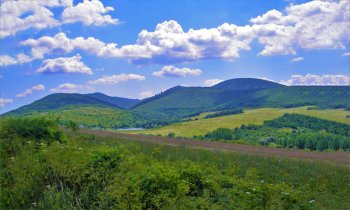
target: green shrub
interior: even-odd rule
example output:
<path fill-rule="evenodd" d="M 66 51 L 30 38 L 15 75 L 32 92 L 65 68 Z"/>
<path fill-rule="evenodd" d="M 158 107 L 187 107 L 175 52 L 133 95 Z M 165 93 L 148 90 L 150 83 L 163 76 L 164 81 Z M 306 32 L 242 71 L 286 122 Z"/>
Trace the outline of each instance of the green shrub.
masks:
<path fill-rule="evenodd" d="M 233 138 L 232 130 L 227 128 L 217 128 L 217 129 L 205 135 L 205 138 L 216 140 L 221 140 L 219 139 L 228 140 L 232 140 Z"/>
<path fill-rule="evenodd" d="M 63 133 L 59 129 L 57 121 L 50 119 L 42 117 L 37 117 L 33 118 L 10 118 L 5 120 L 1 122 L 0 131 L 0 135 L 1 139 L 12 138 L 16 136 L 22 138 L 24 142 L 30 140 L 39 144 L 41 143 L 50 144 L 53 142 L 57 141 L 61 143 L 63 142 Z"/>
<path fill-rule="evenodd" d="M 175 138 L 175 133 L 174 132 L 170 132 L 170 134 L 169 132 L 167 136 L 170 138 Z"/>

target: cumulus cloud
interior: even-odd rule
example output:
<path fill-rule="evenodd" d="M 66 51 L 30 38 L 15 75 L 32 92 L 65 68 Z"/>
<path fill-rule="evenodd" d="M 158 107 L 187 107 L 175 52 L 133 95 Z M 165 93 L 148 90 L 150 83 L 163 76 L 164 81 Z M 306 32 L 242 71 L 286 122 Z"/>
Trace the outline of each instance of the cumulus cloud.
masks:
<path fill-rule="evenodd" d="M 59 22 L 54 18 L 54 14 L 50 10 L 48 7 L 60 6 L 58 1 L 47 1 L 45 4 L 45 1 L 5 1 L 1 3 L 0 12 L 1 16 L 0 23 L 1 27 L 0 32 L 0 38 L 2 38 L 15 35 L 17 32 L 26 30 L 30 28 L 42 29 L 59 25 Z M 30 14 L 25 16 L 23 16 L 24 14 Z"/>
<path fill-rule="evenodd" d="M 41 73 L 71 73 L 88 74 L 92 74 L 92 73 L 91 69 L 84 64 L 81 60 L 81 56 L 78 54 L 72 57 L 62 57 L 51 59 L 44 60 L 41 66 L 37 70 L 36 72 Z"/>
<path fill-rule="evenodd" d="M 150 90 L 142 92 L 139 94 L 139 95 L 141 99 L 148 98 L 154 96 L 154 93 Z"/>
<path fill-rule="evenodd" d="M 170 65 L 168 66 L 164 66 L 160 71 L 154 72 L 153 71 L 152 75 L 160 77 L 186 77 L 187 75 L 192 76 L 197 76 L 201 74 L 203 72 L 199 69 L 195 69 L 185 68 L 178 68 L 174 66 Z"/>
<path fill-rule="evenodd" d="M 0 98 L 0 107 L 4 107 L 6 104 L 13 103 L 13 100 L 12 99 L 4 98 Z"/>
<path fill-rule="evenodd" d="M 79 3 L 75 6 L 71 6 L 64 9 L 62 13 L 62 19 L 63 23 L 68 23 L 81 22 L 85 25 L 92 25 L 99 26 L 109 24 L 115 24 L 119 23 L 119 19 L 114 19 L 109 15 L 105 14 L 111 11 L 115 11 L 113 7 L 104 7 L 103 3 L 98 0 L 84 0 L 83 2 Z"/>
<path fill-rule="evenodd" d="M 16 97 L 25 97 L 32 94 L 35 91 L 41 91 L 45 90 L 45 86 L 43 84 L 40 84 L 36 85 L 32 87 L 27 89 L 23 92 L 16 95 Z"/>
<path fill-rule="evenodd" d="M 343 56 L 350 56 L 350 52 L 346 52 L 341 55 Z"/>
<path fill-rule="evenodd" d="M 131 80 L 137 80 L 139 81 L 147 79 L 144 76 L 136 74 L 117 74 L 119 75 L 104 76 L 96 80 L 88 81 L 88 84 L 94 85 L 99 84 L 109 85 Z"/>
<path fill-rule="evenodd" d="M 21 54 L 17 54 L 16 57 L 12 57 L 8 55 L 0 55 L 0 67 L 3 67 L 11 65 L 20 64 L 31 62 L 31 61 L 35 59 L 24 54 L 20 53 Z"/>
<path fill-rule="evenodd" d="M 153 31 L 142 30 L 134 44 L 119 46 L 115 43 L 106 43 L 93 37 L 84 38 L 84 37 L 69 38 L 63 33 L 59 33 L 52 37 L 46 36 L 36 39 L 29 39 L 22 42 L 23 46 L 31 47 L 32 57 L 37 58 L 43 58 L 45 54 L 56 53 L 67 53 L 76 50 L 82 50 L 100 57 L 124 58 L 135 64 L 144 64 L 155 63 L 164 64 L 209 59 L 220 59 L 231 61 L 239 58 L 241 51 L 251 49 L 251 43 L 256 40 L 263 45 L 263 50 L 258 54 L 262 56 L 297 54 L 297 49 L 342 49 L 349 40 L 350 28 L 349 16 L 350 4 L 349 0 L 340 0 L 339 2 L 333 1 L 313 1 L 297 5 L 290 5 L 283 11 L 272 10 L 260 16 L 250 19 L 251 24 L 242 26 L 226 23 L 214 28 L 204 28 L 184 30 L 180 24 L 174 20 L 165 21 L 158 24 Z M 105 12 L 111 11 L 111 7 L 106 7 L 95 1 L 85 1 L 75 6 L 65 8 L 74 11 L 71 15 L 67 15 L 66 21 L 78 20 L 88 25 L 100 25 L 106 21 L 111 24 L 118 23 L 116 19 L 109 18 L 105 19 Z M 92 4 L 99 4 L 89 16 L 82 12 L 76 12 L 87 8 L 92 9 Z M 94 15 L 97 10 L 99 19 Z"/>
<path fill-rule="evenodd" d="M 73 6 L 73 0 L 39 0 L 37 1 L 5 1 L 1 3 L 0 11 L 1 17 L 0 22 L 1 26 L 0 33 L 0 38 L 3 38 L 14 35 L 20 31 L 24 31 L 31 28 L 41 29 L 58 26 L 62 24 L 81 22 L 85 25 L 92 25 L 99 26 L 109 24 L 115 24 L 119 23 L 119 19 L 113 19 L 108 13 L 115 9 L 112 7 L 106 7 L 98 0 L 86 0 Z M 61 16 L 61 20 L 56 19 L 53 12 L 51 10 L 56 7 L 64 8 Z"/>
<path fill-rule="evenodd" d="M 203 86 L 209 87 L 213 86 L 224 81 L 225 80 L 217 79 L 207 79 L 209 80 L 205 80 L 203 84 L 205 85 Z"/>
<path fill-rule="evenodd" d="M 50 89 L 50 92 L 70 93 L 83 92 L 95 91 L 94 90 L 94 88 L 86 85 L 82 85 L 70 83 L 63 83 L 65 84 L 60 84 L 58 87 Z"/>
<path fill-rule="evenodd" d="M 95 38 L 91 37 L 86 38 L 82 37 L 78 37 L 73 39 L 68 38 L 65 33 L 61 32 L 53 36 L 43 36 L 37 39 L 28 39 L 21 42 L 21 45 L 31 47 L 31 52 L 33 57 L 38 58 L 43 58 L 45 55 L 54 53 L 59 54 L 72 52 L 74 50 L 82 50 L 91 54 L 103 57 L 116 57 L 116 51 L 118 51 L 115 43 L 105 43 Z"/>
<path fill-rule="evenodd" d="M 54 37 L 44 36 L 38 39 L 29 39 L 22 42 L 22 45 L 31 47 L 31 50 L 34 57 L 42 58 L 46 54 L 57 52 L 61 52 L 66 53 L 75 50 L 83 50 L 95 55 L 103 57 L 125 58 L 134 63 L 144 64 L 145 63 L 163 63 L 191 61 L 201 59 L 207 59 L 220 58 L 226 60 L 232 60 L 238 58 L 240 50 L 250 50 L 249 44 L 253 39 L 251 26 L 239 27 L 235 25 L 225 23 L 217 28 L 205 29 L 194 29 L 184 32 L 181 26 L 175 20 L 166 21 L 157 25 L 155 31 L 151 32 L 143 30 L 139 33 L 138 38 L 135 44 L 118 47 L 116 43 L 106 43 L 95 38 L 91 37 L 86 38 L 80 37 L 70 39 L 63 33 L 56 34 Z"/>
<path fill-rule="evenodd" d="M 308 74 L 304 75 L 292 75 L 290 79 L 285 81 L 281 81 L 280 83 L 285 85 L 292 86 L 320 86 L 346 86 L 350 85 L 350 77 L 345 75 L 319 75 Z"/>
<path fill-rule="evenodd" d="M 344 43 L 349 40 L 350 26 L 350 15 L 348 11 L 350 10 L 350 2 L 347 0 L 340 0 L 339 2 L 333 1 L 311 1 L 303 4 L 295 5 L 291 5 L 286 8 L 284 14 L 278 11 L 274 10 L 269 11 L 261 16 L 251 19 L 252 26 L 257 36 L 260 43 L 264 45 L 264 49 L 258 54 L 265 56 L 291 54 L 296 54 L 297 49 L 344 49 Z"/>
<path fill-rule="evenodd" d="M 297 57 L 292 59 L 291 58 L 291 62 L 299 62 L 304 60 L 304 58 L 302 57 Z"/>

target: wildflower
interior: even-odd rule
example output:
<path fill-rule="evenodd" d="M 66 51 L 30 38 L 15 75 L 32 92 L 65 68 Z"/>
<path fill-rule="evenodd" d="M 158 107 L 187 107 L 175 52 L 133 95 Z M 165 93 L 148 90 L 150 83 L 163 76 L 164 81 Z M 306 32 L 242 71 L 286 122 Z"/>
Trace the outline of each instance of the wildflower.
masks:
<path fill-rule="evenodd" d="M 310 200 L 309 203 L 312 203 L 316 200 Z"/>

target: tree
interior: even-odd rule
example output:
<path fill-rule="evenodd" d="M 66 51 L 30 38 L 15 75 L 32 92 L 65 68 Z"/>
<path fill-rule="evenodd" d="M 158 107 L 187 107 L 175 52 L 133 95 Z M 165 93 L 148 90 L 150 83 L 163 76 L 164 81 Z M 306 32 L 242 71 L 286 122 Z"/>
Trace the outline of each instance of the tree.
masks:
<path fill-rule="evenodd" d="M 79 129 L 79 127 L 77 123 L 71 120 L 70 120 L 67 125 L 67 129 L 68 128 L 75 132 Z"/>

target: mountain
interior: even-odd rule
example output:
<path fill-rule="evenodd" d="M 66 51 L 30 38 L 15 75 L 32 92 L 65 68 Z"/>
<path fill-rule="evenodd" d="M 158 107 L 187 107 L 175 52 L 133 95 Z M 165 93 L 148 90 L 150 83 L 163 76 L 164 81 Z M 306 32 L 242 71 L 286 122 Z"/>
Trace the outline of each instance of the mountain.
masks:
<path fill-rule="evenodd" d="M 86 95 L 97 99 L 102 101 L 107 102 L 121 108 L 125 109 L 129 109 L 131 108 L 140 102 L 140 100 L 138 99 L 133 99 L 118 97 L 114 97 L 108 96 L 104 94 L 97 92 L 96 93 L 88 94 L 86 94 Z"/>
<path fill-rule="evenodd" d="M 242 108 L 271 107 L 292 107 L 310 105 L 314 105 L 323 108 L 344 108 L 349 107 L 348 99 L 350 98 L 350 86 L 286 86 L 266 80 L 245 78 L 228 80 L 211 87 L 177 87 L 150 98 L 140 103 L 133 108 L 133 112 L 137 113 L 147 118 L 153 117 L 164 118 L 180 118 L 200 112 L 221 110 L 241 107 Z"/>
<path fill-rule="evenodd" d="M 15 110 L 6 113 L 3 115 L 20 114 L 27 114 L 33 112 L 42 112 L 55 110 L 63 108 L 69 106 L 99 106 L 110 107 L 118 109 L 128 109 L 140 101 L 136 99 L 131 99 L 116 97 L 112 97 L 105 95 L 101 93 L 83 94 L 73 93 L 58 93 L 56 94 L 51 94 L 28 105 L 23 106 Z"/>
<path fill-rule="evenodd" d="M 273 82 L 265 80 L 260 79 L 248 78 L 236 78 L 238 79 L 233 79 L 227 80 L 213 86 L 212 88 L 227 90 L 235 91 L 254 90 L 259 90 L 271 88 L 282 87 L 283 85 Z"/>
<path fill-rule="evenodd" d="M 225 81 L 211 87 L 188 87 L 176 86 L 152 97 L 142 100 L 113 97 L 108 96 L 101 93 L 81 94 L 53 94 L 45 97 L 30 104 L 9 112 L 3 115 L 20 114 L 27 114 L 33 112 L 53 112 L 60 109 L 71 106 L 78 107 L 96 107 L 90 110 L 98 111 L 100 107 L 104 107 L 123 110 L 123 116 L 128 116 L 128 123 L 129 125 L 131 116 L 136 125 L 152 124 L 157 125 L 169 122 L 179 121 L 182 118 L 202 112 L 222 110 L 236 108 L 280 107 L 293 107 L 309 105 L 313 105 L 322 108 L 349 108 L 350 86 L 286 86 L 266 80 L 246 78 L 226 80 Z M 69 111 L 76 113 L 77 109 Z M 103 113 L 108 113 L 104 110 L 99 110 Z M 125 115 L 126 112 L 132 115 Z"/>

